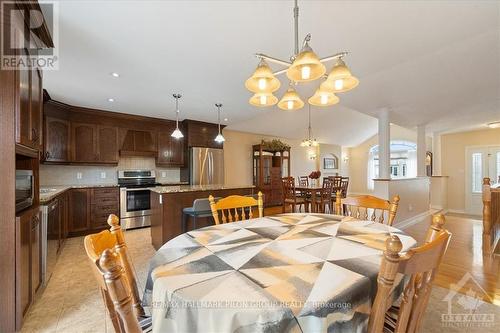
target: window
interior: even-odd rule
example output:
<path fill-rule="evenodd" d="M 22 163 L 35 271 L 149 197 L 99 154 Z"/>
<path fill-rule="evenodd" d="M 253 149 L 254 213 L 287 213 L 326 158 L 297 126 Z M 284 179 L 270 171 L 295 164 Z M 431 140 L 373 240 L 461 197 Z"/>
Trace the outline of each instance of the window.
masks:
<path fill-rule="evenodd" d="M 416 144 L 408 141 L 391 141 L 390 148 L 391 152 L 390 170 L 392 178 L 409 178 L 416 177 L 417 173 Z M 373 179 L 379 178 L 379 159 L 378 152 L 379 148 L 377 144 L 369 150 L 367 180 L 367 186 L 369 190 L 374 190 L 374 183 Z"/>
<path fill-rule="evenodd" d="M 472 192 L 475 193 L 482 193 L 482 176 L 483 178 L 482 171 L 482 153 L 473 153 L 472 156 Z"/>

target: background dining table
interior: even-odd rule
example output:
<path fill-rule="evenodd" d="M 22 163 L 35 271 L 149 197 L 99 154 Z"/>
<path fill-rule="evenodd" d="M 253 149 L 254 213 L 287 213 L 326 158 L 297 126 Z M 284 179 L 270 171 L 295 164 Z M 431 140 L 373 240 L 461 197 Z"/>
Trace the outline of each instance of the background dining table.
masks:
<path fill-rule="evenodd" d="M 296 191 L 304 192 L 310 194 L 311 199 L 312 198 L 316 198 L 318 194 L 322 196 L 323 186 L 321 185 L 312 185 L 314 184 L 306 185 L 301 185 L 299 184 L 294 186 Z M 310 210 L 311 208 L 311 213 L 316 213 L 317 211 L 317 206 L 313 204 L 312 204 Z"/>
<path fill-rule="evenodd" d="M 396 233 L 403 243 L 403 252 L 417 244 L 415 240 L 396 228 L 370 221 L 363 221 L 343 216 L 320 214 L 284 214 L 207 227 L 182 234 L 163 245 L 152 259 L 143 301 L 152 311 L 154 332 L 325 332 L 362 332 L 366 330 L 371 305 L 376 293 L 376 280 L 386 237 Z M 400 276 L 393 294 L 399 295 L 404 281 Z"/>

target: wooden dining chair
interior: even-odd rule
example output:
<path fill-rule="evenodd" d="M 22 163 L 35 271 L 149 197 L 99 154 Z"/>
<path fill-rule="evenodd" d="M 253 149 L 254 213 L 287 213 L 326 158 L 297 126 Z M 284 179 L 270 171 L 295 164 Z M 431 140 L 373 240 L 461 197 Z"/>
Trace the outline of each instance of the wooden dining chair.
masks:
<path fill-rule="evenodd" d="M 95 263 L 96 267 L 102 275 L 103 285 L 108 295 L 109 305 L 117 316 L 118 320 L 119 326 L 115 326 L 115 332 L 122 333 L 148 333 L 153 331 L 151 316 L 145 320 L 139 321 L 136 315 L 133 304 L 134 300 L 133 295 L 125 269 L 121 266 L 123 262 L 117 250 L 112 248 L 108 248 L 103 251 Z"/>
<path fill-rule="evenodd" d="M 297 192 L 295 187 L 295 183 L 293 177 L 283 177 L 282 180 L 282 193 L 283 197 L 282 202 L 282 212 L 285 214 L 287 206 L 291 206 L 293 212 L 297 211 L 296 210 L 298 206 L 301 211 L 301 206 L 304 205 L 305 207 L 305 211 L 308 212 L 308 206 L 307 195 L 301 192 Z"/>
<path fill-rule="evenodd" d="M 299 182 L 298 182 L 300 186 L 309 186 L 309 177 L 307 176 L 299 176 L 298 179 Z"/>
<path fill-rule="evenodd" d="M 322 188 L 319 194 L 315 198 L 311 198 L 311 204 L 314 204 L 316 207 L 318 212 L 325 213 L 327 206 L 330 213 L 334 213 L 334 205 L 332 205 L 332 194 L 334 190 L 334 180 L 329 177 L 323 180 Z"/>
<path fill-rule="evenodd" d="M 257 198 L 249 196 L 244 196 L 234 195 L 223 198 L 215 202 L 215 198 L 211 195 L 209 197 L 210 206 L 213 218 L 214 218 L 215 224 L 234 222 L 253 218 L 253 208 L 258 206 L 258 211 L 259 217 L 263 217 L 263 197 L 261 192 L 259 190 Z M 219 212 L 221 216 L 221 221 L 219 218 Z"/>
<path fill-rule="evenodd" d="M 128 250 L 124 238 L 123 232 L 119 224 L 119 219 L 116 215 L 112 214 L 108 218 L 108 223 L 111 227 L 110 230 L 105 230 L 96 234 L 87 235 L 84 239 L 84 244 L 87 255 L 91 262 L 94 274 L 98 282 L 104 302 L 108 310 L 112 324 L 117 332 L 123 332 L 122 324 L 118 318 L 105 283 L 103 279 L 103 273 L 99 265 L 100 256 L 106 249 L 113 249 L 118 254 L 126 279 L 129 289 L 131 290 L 132 304 L 136 318 L 145 319 L 145 313 L 142 306 L 137 285 L 137 280 L 134 272 L 132 263 L 128 254 Z"/>
<path fill-rule="evenodd" d="M 399 254 L 403 246 L 398 236 L 394 234 L 386 239 L 386 249 L 383 256 L 377 281 L 377 293 L 371 309 L 368 327 L 368 333 L 394 332 L 399 333 L 414 333 L 418 331 L 429 300 L 433 282 L 439 266 L 448 246 L 451 234 L 443 228 L 445 221 L 443 214 L 433 215 L 431 226 L 427 234 L 425 244 L 412 249 L 405 253 Z M 392 299 L 391 294 L 396 276 L 398 273 L 408 277 L 408 282 L 400 298 L 400 304 L 396 306 L 389 303 Z"/>
<path fill-rule="evenodd" d="M 336 194 L 336 206 L 335 210 L 337 215 L 351 216 L 360 219 L 375 221 L 381 223 L 385 222 L 385 217 L 386 213 L 388 217 L 386 225 L 392 226 L 398 209 L 400 199 L 398 195 L 394 196 L 392 202 L 370 195 L 364 195 L 342 198 L 342 194 L 340 190 Z"/>

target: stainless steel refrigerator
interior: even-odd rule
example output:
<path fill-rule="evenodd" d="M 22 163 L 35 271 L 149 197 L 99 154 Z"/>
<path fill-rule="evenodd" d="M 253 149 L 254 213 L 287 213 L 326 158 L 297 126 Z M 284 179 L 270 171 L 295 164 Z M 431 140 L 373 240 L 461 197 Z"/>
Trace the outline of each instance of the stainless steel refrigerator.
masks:
<path fill-rule="evenodd" d="M 224 184 L 224 154 L 223 149 L 192 147 L 190 150 L 190 185 L 205 185 Z"/>

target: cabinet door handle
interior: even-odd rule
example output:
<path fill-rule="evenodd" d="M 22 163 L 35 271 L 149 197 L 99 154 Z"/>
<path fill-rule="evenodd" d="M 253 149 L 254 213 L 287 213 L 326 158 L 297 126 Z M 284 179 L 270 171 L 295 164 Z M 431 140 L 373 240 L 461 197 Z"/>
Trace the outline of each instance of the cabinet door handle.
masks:
<path fill-rule="evenodd" d="M 50 152 L 48 151 L 46 151 L 45 154 L 45 159 L 48 160 L 50 156 Z"/>
<path fill-rule="evenodd" d="M 38 133 L 36 129 L 34 128 L 32 128 L 32 142 L 34 142 L 38 140 Z"/>

